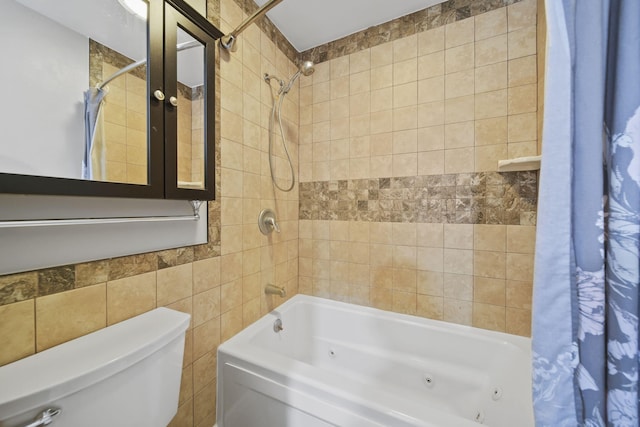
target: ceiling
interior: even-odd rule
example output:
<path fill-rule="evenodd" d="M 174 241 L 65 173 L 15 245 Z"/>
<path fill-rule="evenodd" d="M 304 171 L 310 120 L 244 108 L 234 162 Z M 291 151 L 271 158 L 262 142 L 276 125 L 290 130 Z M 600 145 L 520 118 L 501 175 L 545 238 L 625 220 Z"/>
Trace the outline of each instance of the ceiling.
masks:
<path fill-rule="evenodd" d="M 323 0 L 319 1 L 311 0 L 285 0 L 267 13 L 268 17 L 299 52 L 312 48 L 357 32 L 431 6 L 442 2 L 445 0 Z M 269 0 L 255 0 L 260 7 Z"/>

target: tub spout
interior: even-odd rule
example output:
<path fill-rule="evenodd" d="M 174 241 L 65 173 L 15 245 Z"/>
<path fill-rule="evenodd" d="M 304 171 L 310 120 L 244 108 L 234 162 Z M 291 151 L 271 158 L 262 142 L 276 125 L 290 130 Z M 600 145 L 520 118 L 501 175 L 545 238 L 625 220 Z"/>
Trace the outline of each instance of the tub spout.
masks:
<path fill-rule="evenodd" d="M 278 295 L 283 298 L 286 297 L 286 291 L 283 287 L 279 287 L 272 284 L 267 284 L 265 288 L 265 294 L 270 295 Z"/>

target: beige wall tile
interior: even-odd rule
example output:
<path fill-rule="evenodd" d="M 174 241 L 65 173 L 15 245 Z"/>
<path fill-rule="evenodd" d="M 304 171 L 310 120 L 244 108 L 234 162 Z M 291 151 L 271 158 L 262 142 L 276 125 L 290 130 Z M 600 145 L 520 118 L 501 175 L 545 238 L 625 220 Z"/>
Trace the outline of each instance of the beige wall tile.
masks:
<path fill-rule="evenodd" d="M 97 330 L 106 327 L 106 284 L 99 284 L 35 299 L 35 306 L 36 320 L 36 350 L 41 351 Z"/>
<path fill-rule="evenodd" d="M 34 299 L 1 306 L 0 307 L 0 340 L 3 344 L 0 347 L 0 366 L 16 361 L 35 353 L 35 316 Z"/>
<path fill-rule="evenodd" d="M 537 7 L 536 0 L 525 0 L 518 3 L 507 6 L 508 20 L 508 31 L 511 32 L 523 28 L 536 25 L 537 21 Z"/>
<path fill-rule="evenodd" d="M 447 273 L 470 275 L 475 274 L 473 273 L 474 257 L 474 251 L 470 250 L 450 249 L 444 248 L 444 272 Z"/>
<path fill-rule="evenodd" d="M 417 154 L 418 166 L 418 175 L 433 175 L 444 174 L 445 168 L 445 150 L 433 150 L 435 151 L 419 152 Z"/>
<path fill-rule="evenodd" d="M 508 154 L 509 158 L 532 156 L 539 154 L 537 141 L 533 140 L 535 141 L 517 142 L 508 144 Z"/>
<path fill-rule="evenodd" d="M 508 116 L 508 142 L 516 142 L 535 141 L 537 138 L 537 114 L 533 112 L 531 113 L 515 114 Z"/>
<path fill-rule="evenodd" d="M 445 74 L 453 73 L 474 68 L 474 44 L 472 43 L 467 44 L 447 49 L 445 52 Z"/>
<path fill-rule="evenodd" d="M 193 283 L 192 264 L 186 264 L 180 266 L 172 267 L 157 271 L 157 306 L 165 306 L 181 299 L 192 296 Z"/>
<path fill-rule="evenodd" d="M 411 82 L 415 82 L 417 79 L 417 60 L 414 56 L 414 58 L 405 60 L 400 62 L 393 63 L 393 83 L 395 86 L 400 85 Z"/>
<path fill-rule="evenodd" d="M 444 290 L 444 297 L 457 300 L 472 301 L 474 294 L 474 280 L 473 276 L 469 275 L 445 273 L 443 278 L 444 282 L 443 288 Z"/>
<path fill-rule="evenodd" d="M 506 256 L 506 277 L 511 280 L 528 281 L 533 277 L 533 261 L 534 259 L 533 254 L 507 253 Z"/>
<path fill-rule="evenodd" d="M 426 271 L 422 271 L 418 270 L 417 273 L 417 293 L 432 296 L 442 297 L 444 294 L 444 274 L 440 272 Z"/>
<path fill-rule="evenodd" d="M 472 324 L 473 314 L 473 303 L 470 301 L 466 301 L 444 298 L 444 303 L 443 320 L 449 322 L 461 324 L 470 326 Z"/>
<path fill-rule="evenodd" d="M 193 318 L 192 320 L 195 327 L 220 316 L 221 311 L 221 287 L 217 287 L 197 294 L 193 298 Z M 227 292 L 224 297 L 228 297 Z"/>
<path fill-rule="evenodd" d="M 417 114 L 417 127 L 430 127 L 445 124 L 445 103 L 442 101 L 437 101 L 435 102 L 426 103 L 418 105 Z M 394 111 L 394 122 L 396 115 Z"/>
<path fill-rule="evenodd" d="M 421 56 L 435 52 L 445 50 L 445 27 L 441 26 L 418 34 L 418 55 Z"/>
<path fill-rule="evenodd" d="M 447 99 L 470 95 L 474 93 L 474 69 L 469 69 L 463 71 L 447 74 L 445 78 L 445 98 Z"/>
<path fill-rule="evenodd" d="M 508 112 L 510 115 L 530 112 L 535 112 L 537 109 L 537 86 L 534 84 L 508 88 Z"/>
<path fill-rule="evenodd" d="M 505 308 L 506 307 L 480 303 L 473 303 L 473 326 L 503 332 L 506 330 L 506 313 Z"/>
<path fill-rule="evenodd" d="M 392 297 L 392 311 L 400 313 L 413 315 L 416 313 L 417 303 L 417 294 L 412 292 L 405 292 L 393 290 Z"/>
<path fill-rule="evenodd" d="M 440 150 L 444 149 L 444 126 L 438 125 L 418 129 L 418 151 L 425 151 Z"/>
<path fill-rule="evenodd" d="M 416 225 L 417 239 L 417 246 L 428 247 L 443 248 L 444 244 L 444 224 L 419 223 Z"/>
<path fill-rule="evenodd" d="M 463 249 L 473 249 L 473 233 L 474 227 L 470 224 L 444 224 L 444 248 Z"/>
<path fill-rule="evenodd" d="M 475 32 L 474 19 L 470 19 L 466 19 L 450 24 L 444 26 L 445 30 L 445 48 L 449 49 L 453 47 L 474 42 L 474 34 Z"/>
<path fill-rule="evenodd" d="M 417 57 L 417 47 L 418 43 L 416 34 L 408 37 L 401 38 L 393 41 L 393 59 L 394 63 Z"/>
<path fill-rule="evenodd" d="M 469 148 L 450 149 L 445 150 L 445 174 L 454 173 L 459 173 L 474 172 L 474 161 L 473 154 L 474 148 Z"/>
<path fill-rule="evenodd" d="M 383 66 L 371 69 L 371 89 L 373 90 L 390 87 L 393 85 L 393 64 Z"/>
<path fill-rule="evenodd" d="M 506 269 L 505 265 L 506 261 L 506 255 L 502 252 L 497 252 L 474 250 L 474 264 L 473 271 L 474 276 L 504 279 L 506 275 Z"/>
<path fill-rule="evenodd" d="M 500 160 L 506 159 L 508 157 L 507 146 L 506 144 L 500 144 L 494 145 L 479 146 L 475 148 L 475 172 L 488 171 L 496 171 L 498 162 Z"/>
<path fill-rule="evenodd" d="M 479 120 L 475 120 L 475 145 L 489 145 L 502 144 L 507 142 L 508 128 L 508 123 L 507 116 L 500 116 L 502 117 L 497 117 Z"/>
<path fill-rule="evenodd" d="M 474 290 L 473 300 L 476 302 L 501 306 L 505 306 L 506 300 L 506 284 L 504 279 L 497 279 L 478 276 L 474 278 L 474 285 L 473 292 Z"/>
<path fill-rule="evenodd" d="M 536 226 L 507 226 L 507 252 L 533 254 L 535 250 Z"/>
<path fill-rule="evenodd" d="M 393 61 L 393 42 L 387 42 L 371 48 L 370 51 L 370 65 L 372 69 L 374 68 L 383 66 L 391 64 Z"/>
<path fill-rule="evenodd" d="M 531 336 L 531 312 L 532 311 L 506 307 L 506 332 L 508 333 L 525 336 L 527 337 Z"/>
<path fill-rule="evenodd" d="M 444 76 L 439 76 L 425 79 L 418 82 L 418 95 L 417 99 L 418 103 L 422 104 L 424 103 L 443 100 L 445 97 L 445 80 Z"/>
<path fill-rule="evenodd" d="M 394 86 L 393 91 L 393 108 L 399 108 L 411 106 L 415 106 L 417 102 L 418 85 L 416 81 L 396 86 Z"/>
<path fill-rule="evenodd" d="M 437 76 L 441 76 L 445 74 L 445 51 L 439 51 L 418 57 L 417 62 L 417 78 L 421 80 L 422 79 L 429 78 Z"/>
<path fill-rule="evenodd" d="M 366 49 L 349 55 L 350 59 L 350 73 L 355 74 L 367 70 L 371 69 L 371 60 L 370 49 Z"/>
<path fill-rule="evenodd" d="M 156 307 L 156 271 L 144 274 L 107 282 L 107 298 L 106 302 L 107 318 L 107 324 L 110 325 L 122 321 L 151 310 Z"/>
<path fill-rule="evenodd" d="M 532 309 L 532 282 L 525 282 L 509 280 L 506 283 L 506 306 L 509 307 L 528 310 Z"/>
<path fill-rule="evenodd" d="M 441 297 L 426 295 L 417 295 L 417 300 L 416 315 L 432 319 L 441 320 L 443 319 L 444 309 L 444 299 Z"/>
<path fill-rule="evenodd" d="M 493 37 L 507 32 L 507 12 L 506 8 L 498 8 L 498 9 L 475 16 L 475 40 L 477 41 Z"/>
<path fill-rule="evenodd" d="M 445 123 L 451 123 L 464 122 L 474 120 L 474 95 L 455 98 L 445 100 Z"/>
<path fill-rule="evenodd" d="M 475 93 L 487 92 L 507 88 L 507 61 L 505 61 L 475 68 Z"/>
<path fill-rule="evenodd" d="M 507 114 L 508 101 L 507 92 L 505 89 L 483 93 L 475 94 L 475 120 L 482 119 L 499 117 L 508 115 Z"/>
<path fill-rule="evenodd" d="M 506 34 L 502 34 L 494 37 L 479 41 L 475 43 L 475 66 L 479 67 L 491 64 L 505 61 L 512 58 L 508 54 L 508 39 Z"/>
<path fill-rule="evenodd" d="M 509 87 L 513 87 L 528 84 L 537 84 L 537 55 L 529 55 L 508 61 L 508 83 Z"/>
<path fill-rule="evenodd" d="M 478 224 L 474 226 L 474 250 L 484 251 L 505 252 L 506 248 L 506 226 L 502 225 L 492 225 Z"/>
<path fill-rule="evenodd" d="M 510 60 L 518 58 L 536 54 L 536 26 L 531 26 L 513 31 L 508 34 L 508 59 Z"/>
<path fill-rule="evenodd" d="M 463 122 L 448 124 L 444 126 L 445 134 L 445 149 L 461 148 L 474 146 L 474 121 L 466 121 L 468 122 Z"/>

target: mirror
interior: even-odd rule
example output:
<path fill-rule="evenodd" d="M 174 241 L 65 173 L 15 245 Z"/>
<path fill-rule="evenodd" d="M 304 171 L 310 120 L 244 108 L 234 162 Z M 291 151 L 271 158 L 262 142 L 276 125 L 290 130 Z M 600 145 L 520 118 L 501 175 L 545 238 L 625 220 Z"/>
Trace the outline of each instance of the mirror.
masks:
<path fill-rule="evenodd" d="M 205 131 L 204 127 L 205 119 L 204 115 L 205 111 L 204 101 L 205 89 L 205 56 L 204 45 L 197 40 L 182 28 L 178 26 L 177 31 L 178 48 L 177 57 L 178 103 L 178 115 L 177 130 L 178 144 L 177 148 L 178 188 L 186 188 L 203 189 L 205 185 L 204 177 L 205 155 Z"/>
<path fill-rule="evenodd" d="M 5 100 L 0 107 L 0 126 L 2 130 L 0 157 L 0 172 L 14 174 L 138 184 L 148 184 L 148 142 L 147 131 L 148 99 L 146 79 L 147 41 L 147 2 L 136 0 L 130 5 L 128 0 L 3 0 L 0 13 L 0 50 L 5 66 L 0 68 L 0 78 L 4 83 Z M 123 69 L 136 63 L 129 72 L 118 75 Z"/>

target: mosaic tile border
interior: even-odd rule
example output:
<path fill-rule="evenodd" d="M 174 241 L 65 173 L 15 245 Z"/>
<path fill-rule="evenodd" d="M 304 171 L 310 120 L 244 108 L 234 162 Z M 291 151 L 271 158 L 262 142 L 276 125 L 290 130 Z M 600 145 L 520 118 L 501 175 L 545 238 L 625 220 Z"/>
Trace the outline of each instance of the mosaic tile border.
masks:
<path fill-rule="evenodd" d="M 437 223 L 462 224 L 536 225 L 537 191 L 537 172 L 481 172 L 475 173 L 389 178 L 360 179 L 314 182 L 303 182 L 299 184 L 299 220 L 350 220 L 374 222 Z"/>
<path fill-rule="evenodd" d="M 422 32 L 484 13 L 522 1 L 523 0 L 450 0 L 376 26 L 372 27 L 305 51 L 300 54 L 300 60 L 310 60 L 319 63 L 347 55 L 388 42 Z"/>

